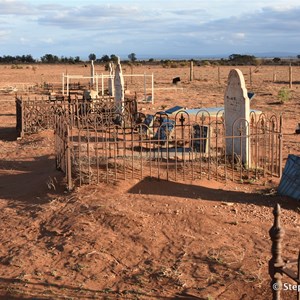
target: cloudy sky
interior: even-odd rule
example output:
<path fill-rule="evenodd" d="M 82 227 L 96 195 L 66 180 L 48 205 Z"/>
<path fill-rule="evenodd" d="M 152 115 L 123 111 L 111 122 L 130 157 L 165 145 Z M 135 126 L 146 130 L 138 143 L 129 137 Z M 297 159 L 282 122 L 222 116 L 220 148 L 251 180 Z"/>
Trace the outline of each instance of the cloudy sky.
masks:
<path fill-rule="evenodd" d="M 300 55 L 300 0 L 266 0 L 262 1 L 220 0 L 161 0 L 157 1 L 133 0 L 81 0 L 0 0 L 0 56 L 7 55 L 24 55 L 31 54 L 35 59 L 47 54 L 70 57 L 80 56 L 81 59 L 86 59 L 90 53 L 94 53 L 99 58 L 106 54 L 113 54 L 126 58 L 129 53 L 135 53 L 138 59 L 156 57 L 184 55 L 188 58 L 211 55 L 250 54 L 273 52 L 286 52 Z"/>

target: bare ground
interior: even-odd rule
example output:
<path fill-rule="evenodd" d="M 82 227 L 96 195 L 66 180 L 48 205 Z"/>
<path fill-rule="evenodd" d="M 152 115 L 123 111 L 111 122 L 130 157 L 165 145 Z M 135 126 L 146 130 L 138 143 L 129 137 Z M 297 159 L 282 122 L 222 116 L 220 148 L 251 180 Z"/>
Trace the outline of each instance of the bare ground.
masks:
<path fill-rule="evenodd" d="M 55 169 L 53 138 L 53 132 L 45 131 L 20 140 L 16 137 L 14 98 L 13 94 L 2 94 L 1 98 L 0 123 L 0 240 L 0 299 L 231 299 L 271 299 L 270 279 L 268 273 L 271 244 L 268 232 L 273 222 L 272 208 L 278 201 L 282 206 L 282 221 L 285 231 L 283 256 L 297 258 L 299 247 L 299 201 L 276 195 L 279 178 L 273 178 L 251 184 L 225 183 L 205 180 L 189 182 L 173 182 L 146 178 L 141 181 L 119 181 L 115 183 L 80 187 L 70 193 L 65 190 L 63 175 Z M 222 68 L 222 77 L 219 85 L 214 67 L 195 68 L 195 81 L 189 82 L 189 68 L 166 69 L 154 67 L 146 70 L 142 67 L 136 67 L 136 73 L 154 72 L 156 86 L 171 88 L 171 77 L 181 75 L 182 81 L 179 90 L 165 89 L 156 92 L 154 105 L 144 105 L 145 111 L 158 109 L 162 105 L 169 107 L 176 105 L 191 107 L 222 105 L 225 84 L 230 68 Z M 299 120 L 300 104 L 300 93 L 299 84 L 293 84 L 291 101 L 282 105 L 276 104 L 278 90 L 287 83 L 272 83 L 272 68 L 260 67 L 253 74 L 252 90 L 257 94 L 250 106 L 268 112 L 283 112 L 284 124 L 284 162 L 289 152 L 298 155 L 300 151 L 300 138 L 293 133 Z M 60 82 L 62 73 L 68 68 L 70 74 L 90 73 L 88 68 L 63 66 L 39 66 L 35 69 L 12 69 L 8 66 L 0 66 L 1 86 L 31 84 L 38 84 L 43 81 Z M 283 299 L 292 299 L 293 293 L 283 291 Z M 242 69 L 249 86 L 248 69 Z M 285 69 L 277 69 L 283 76 L 281 81 L 285 81 Z M 300 76 L 297 68 L 294 76 Z"/>

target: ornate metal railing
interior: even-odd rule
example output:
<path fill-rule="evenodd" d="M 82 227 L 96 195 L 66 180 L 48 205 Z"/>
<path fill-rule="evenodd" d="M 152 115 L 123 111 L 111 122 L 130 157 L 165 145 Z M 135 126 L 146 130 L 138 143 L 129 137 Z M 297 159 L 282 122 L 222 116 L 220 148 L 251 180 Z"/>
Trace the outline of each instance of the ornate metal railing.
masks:
<path fill-rule="evenodd" d="M 26 100 L 21 97 L 16 97 L 16 128 L 20 137 L 23 137 L 27 134 L 37 133 L 36 132 L 54 127 L 54 116 L 64 110 L 68 103 L 64 98 L 57 100 L 52 101 L 48 99 L 33 99 L 35 100 L 26 99 Z"/>
<path fill-rule="evenodd" d="M 212 114 L 207 109 L 200 109 L 195 113 L 191 114 L 184 110 L 179 110 L 175 113 L 158 112 L 152 115 L 146 115 L 137 111 L 136 100 L 127 100 L 121 109 L 116 109 L 113 97 L 106 96 L 92 101 L 79 100 L 76 96 L 72 98 L 56 100 L 24 100 L 20 98 L 16 98 L 17 129 L 20 136 L 46 129 L 55 129 L 57 146 L 60 140 L 63 145 L 56 148 L 58 160 L 70 165 L 61 169 L 69 174 L 69 180 L 78 181 L 79 184 L 130 178 L 142 178 L 146 176 L 175 180 L 194 180 L 204 178 L 220 180 L 229 180 L 252 183 L 262 177 L 271 176 L 281 177 L 282 163 L 282 120 L 274 115 L 269 117 L 262 113 L 251 113 L 249 120 L 241 119 L 236 120 L 231 129 L 231 136 L 225 128 L 222 109 Z M 239 126 L 239 135 L 233 136 L 234 126 Z M 65 149 L 69 149 L 71 158 L 63 158 L 67 153 Z M 74 186 L 70 181 L 69 186 Z"/>
<path fill-rule="evenodd" d="M 280 219 L 281 213 L 281 209 L 278 203 L 273 210 L 274 218 L 274 223 L 272 227 L 269 232 L 272 242 L 272 247 L 271 249 L 272 257 L 269 262 L 269 273 L 271 277 L 272 300 L 281 300 L 281 291 L 285 290 L 288 291 L 294 291 L 298 297 L 294 299 L 300 300 L 300 251 L 297 259 L 289 260 L 290 259 L 284 260 L 282 256 L 282 243 L 284 235 L 284 230 L 281 225 Z M 282 279 L 284 275 L 293 280 L 296 285 L 292 285 L 287 283 L 282 284 Z"/>
<path fill-rule="evenodd" d="M 56 122 L 67 125 L 69 129 L 62 135 L 58 129 L 55 133 L 62 140 L 66 139 L 64 144 L 69 145 L 71 158 L 71 180 L 79 184 L 103 181 L 109 182 L 113 180 L 137 178 L 141 179 L 147 176 L 170 180 L 193 180 L 205 178 L 220 180 L 231 180 L 240 182 L 251 183 L 262 177 L 271 176 L 281 176 L 281 118 L 279 122 L 275 116 L 268 118 L 263 114 L 247 122 L 243 120 L 240 121 L 249 128 L 246 132 L 237 136 L 225 136 L 225 126 L 221 111 L 218 116 L 211 116 L 205 110 L 193 117 L 184 111 L 180 111 L 174 117 L 163 113 L 158 113 L 152 116 L 139 113 L 133 114 L 128 113 L 122 114 L 107 110 L 95 109 L 74 115 L 69 111 L 56 117 Z M 244 165 L 242 154 L 238 155 L 227 150 L 226 144 L 230 141 L 241 141 L 245 138 L 244 134 L 250 141 L 246 152 L 251 158 L 251 165 Z M 61 148 L 57 148 L 57 156 L 62 157 Z"/>

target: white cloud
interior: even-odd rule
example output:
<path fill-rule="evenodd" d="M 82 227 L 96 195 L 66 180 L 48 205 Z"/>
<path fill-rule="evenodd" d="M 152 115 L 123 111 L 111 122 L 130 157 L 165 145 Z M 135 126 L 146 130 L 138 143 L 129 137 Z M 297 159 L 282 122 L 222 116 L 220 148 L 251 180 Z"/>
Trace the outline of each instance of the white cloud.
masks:
<path fill-rule="evenodd" d="M 20 40 L 21 44 L 27 44 L 30 40 L 28 38 L 22 37 L 18 40 Z"/>
<path fill-rule="evenodd" d="M 169 1 L 163 0 L 151 2 L 128 0 L 125 6 L 124 1 L 112 0 L 108 3 L 103 0 L 87 0 L 83 2 L 76 0 L 44 0 L 34 1 L 0 0 L 0 19 L 0 37 L 7 38 L 2 50 L 8 53 L 19 50 L 16 41 L 26 42 L 31 40 L 30 51 L 43 54 L 47 51 L 61 51 L 53 54 L 70 56 L 80 55 L 84 52 L 109 51 L 113 53 L 134 52 L 153 53 L 166 52 L 179 54 L 236 52 L 246 50 L 251 52 L 268 51 L 267 47 L 273 50 L 278 46 L 280 51 L 297 51 L 300 47 L 299 37 L 300 19 L 300 4 L 296 1 L 267 0 L 263 1 L 255 0 L 243 2 L 232 0 L 224 2 L 213 0 L 208 2 L 191 0 L 182 1 L 177 0 Z M 11 14 L 18 17 L 10 18 Z"/>
<path fill-rule="evenodd" d="M 47 44 L 53 44 L 54 42 L 53 38 L 49 38 L 51 37 L 47 38 L 42 38 L 40 41 Z"/>
<path fill-rule="evenodd" d="M 35 13 L 34 5 L 27 3 L 23 1 L 7 0 L 0 0 L 0 5 L 1 9 L 0 11 L 0 15 L 30 15 Z"/>
<path fill-rule="evenodd" d="M 10 33 L 10 31 L 8 30 L 0 30 L 0 38 L 3 39 L 9 37 Z"/>
<path fill-rule="evenodd" d="M 234 33 L 233 36 L 233 38 L 238 39 L 236 40 L 241 40 L 245 39 L 246 35 L 246 34 L 242 32 L 237 32 L 239 33 Z"/>

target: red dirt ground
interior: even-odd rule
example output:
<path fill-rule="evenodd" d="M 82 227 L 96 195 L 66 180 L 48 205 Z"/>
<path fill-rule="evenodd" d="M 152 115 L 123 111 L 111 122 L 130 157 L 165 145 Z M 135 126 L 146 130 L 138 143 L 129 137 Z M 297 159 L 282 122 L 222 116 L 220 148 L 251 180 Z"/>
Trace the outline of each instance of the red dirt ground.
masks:
<path fill-rule="evenodd" d="M 173 182 L 146 178 L 141 181 L 119 181 L 114 184 L 78 187 L 72 193 L 66 192 L 62 174 L 55 169 L 53 131 L 46 131 L 17 140 L 15 128 L 15 113 L 14 94 L 1 93 L 0 126 L 0 218 L 1 222 L 0 239 L 0 299 L 220 299 L 251 299 L 260 300 L 271 299 L 270 279 L 268 273 L 271 244 L 268 232 L 273 223 L 272 210 L 276 202 L 282 204 L 282 221 L 285 231 L 283 257 L 296 258 L 300 247 L 299 240 L 300 224 L 299 220 L 300 204 L 295 200 L 275 194 L 280 179 L 274 178 L 251 184 L 224 183 L 205 180 L 190 182 Z M 162 89 L 155 92 L 155 105 L 144 105 L 144 110 L 156 110 L 162 105 L 169 107 L 176 105 L 192 107 L 222 105 L 226 82 L 230 67 L 221 67 L 221 80 L 218 84 L 217 67 L 195 67 L 195 81 L 189 82 L 189 67 L 174 68 L 144 67 L 134 67 L 136 73 L 154 73 L 155 86 L 170 88 L 173 77 L 180 76 L 182 80 L 178 89 Z M 283 113 L 284 153 L 284 164 L 289 153 L 300 155 L 300 137 L 294 133 L 300 118 L 300 68 L 294 68 L 294 84 L 291 90 L 292 99 L 282 105 L 276 104 L 278 91 L 283 86 L 287 86 L 288 67 L 261 67 L 252 70 L 252 86 L 249 87 L 249 68 L 242 67 L 248 89 L 257 93 L 250 106 L 268 113 Z M 42 66 L 13 69 L 9 66 L 0 66 L 0 88 L 11 86 L 21 87 L 48 82 L 61 82 L 62 73 L 89 75 L 89 68 L 82 66 Z M 282 299 L 291 299 L 296 296 L 291 292 L 282 291 Z M 98 74 L 105 73 L 102 67 L 96 66 Z M 272 77 L 276 70 L 278 83 L 274 83 Z M 26 98 L 30 93 L 21 92 Z M 290 282 L 285 276 L 282 282 Z"/>

